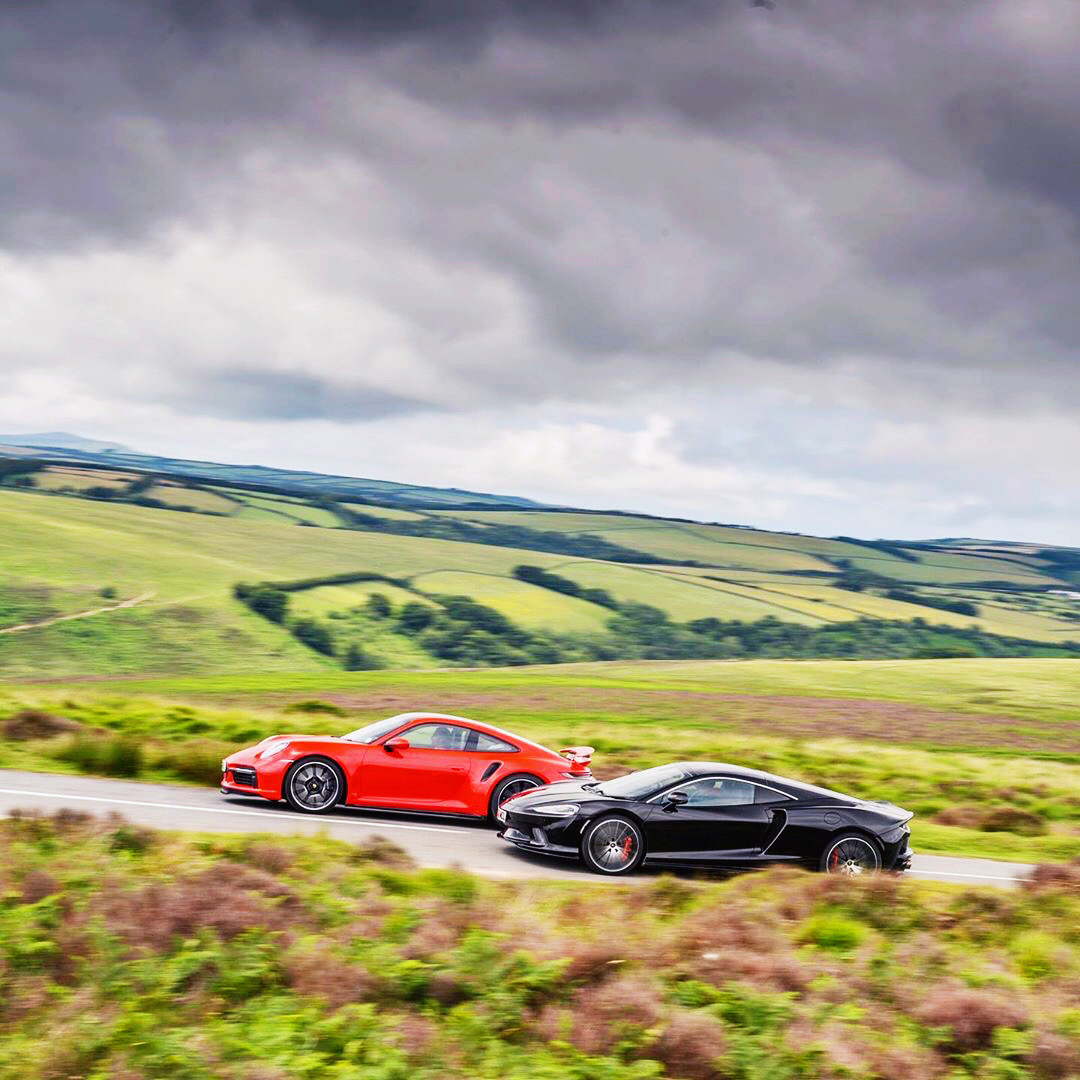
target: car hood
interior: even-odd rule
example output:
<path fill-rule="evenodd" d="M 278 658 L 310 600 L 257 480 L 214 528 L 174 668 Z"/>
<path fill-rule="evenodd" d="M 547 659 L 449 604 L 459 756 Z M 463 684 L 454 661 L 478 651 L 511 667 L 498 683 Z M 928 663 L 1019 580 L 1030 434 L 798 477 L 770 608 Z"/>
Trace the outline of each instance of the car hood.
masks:
<path fill-rule="evenodd" d="M 236 751 L 226 759 L 259 760 L 264 750 L 271 744 L 302 742 L 309 744 L 314 743 L 325 743 L 336 744 L 345 743 L 349 741 L 336 736 L 295 733 L 288 733 L 268 736 L 255 745 Z"/>
<path fill-rule="evenodd" d="M 556 782 L 555 783 L 527 791 L 510 799 L 502 805 L 511 810 L 527 810 L 534 806 L 559 801 L 572 801 L 578 803 L 584 803 L 598 801 L 613 801 L 610 796 L 606 796 L 595 790 L 584 786 L 588 781 L 574 781 Z"/>

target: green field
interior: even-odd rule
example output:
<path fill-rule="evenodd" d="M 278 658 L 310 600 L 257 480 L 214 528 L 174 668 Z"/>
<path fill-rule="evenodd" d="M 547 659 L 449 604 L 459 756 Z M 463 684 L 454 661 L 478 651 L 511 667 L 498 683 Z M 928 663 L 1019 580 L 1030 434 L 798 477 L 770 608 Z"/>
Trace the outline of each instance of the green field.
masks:
<path fill-rule="evenodd" d="M 119 502 L 135 473 L 51 466 L 33 478 L 41 494 L 0 490 L 0 572 L 8 587 L 69 596 L 111 587 L 125 596 L 156 593 L 142 608 L 34 632 L 39 641 L 13 634 L 0 648 L 0 673 L 33 673 L 44 663 L 55 673 L 105 673 L 153 670 L 225 670 L 239 662 L 298 669 L 323 669 L 329 661 L 293 641 L 285 630 L 257 621 L 229 593 L 238 582 L 280 581 L 353 572 L 392 576 L 434 596 L 468 595 L 528 631 L 603 638 L 613 613 L 609 607 L 515 580 L 511 571 L 520 563 L 549 568 L 583 587 L 607 590 L 619 605 L 645 604 L 661 609 L 674 624 L 706 619 L 754 623 L 767 618 L 810 629 L 867 619 L 925 623 L 1050 644 L 1080 641 L 1080 604 L 1045 591 L 1069 585 L 1037 548 L 956 543 L 931 550 L 865 546 L 847 541 L 615 514 L 512 510 L 419 509 L 361 504 L 315 504 L 302 494 L 255 492 L 225 485 L 191 488 L 172 480 L 156 483 L 144 494 L 169 504 L 211 512 L 197 516 Z M 637 565 L 528 549 L 533 536 L 604 540 L 656 560 L 692 561 L 703 565 Z M 447 661 L 408 641 L 392 642 L 384 625 L 369 641 L 374 662 L 392 666 L 408 655 L 410 665 L 439 666 Z M 318 596 L 294 596 L 292 612 L 314 618 L 346 617 L 352 593 L 321 592 Z M 471 524 L 477 535 L 447 540 L 382 530 L 433 527 L 451 519 Z M 113 502 L 58 496 L 57 485 L 92 486 L 96 480 L 118 492 Z M 524 531 L 520 549 L 511 538 L 503 546 L 476 542 L 497 526 Z M 349 509 L 386 523 L 368 531 L 346 528 Z M 863 570 L 878 576 L 869 587 L 839 588 L 844 575 Z M 975 606 L 976 614 L 961 614 L 932 606 L 961 601 Z M 887 597 L 889 582 L 912 593 L 908 600 Z M 42 604 L 41 613 L 72 609 Z M 409 602 L 399 591 L 395 606 Z"/>

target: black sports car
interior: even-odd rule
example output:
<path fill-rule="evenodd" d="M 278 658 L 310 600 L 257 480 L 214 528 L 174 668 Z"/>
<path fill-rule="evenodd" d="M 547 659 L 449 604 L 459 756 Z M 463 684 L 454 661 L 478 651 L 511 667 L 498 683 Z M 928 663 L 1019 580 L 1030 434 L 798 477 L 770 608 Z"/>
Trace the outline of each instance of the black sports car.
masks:
<path fill-rule="evenodd" d="M 627 874 L 647 860 L 651 865 L 715 864 L 741 868 L 774 863 L 791 863 L 830 873 L 855 875 L 880 869 L 899 871 L 909 868 L 912 855 L 909 845 L 911 813 L 890 803 L 865 800 L 747 768 L 712 762 L 681 762 L 632 773 L 610 781 L 557 783 L 512 797 L 497 810 L 502 838 L 521 848 L 545 854 L 580 858 L 590 870 L 607 875 Z"/>

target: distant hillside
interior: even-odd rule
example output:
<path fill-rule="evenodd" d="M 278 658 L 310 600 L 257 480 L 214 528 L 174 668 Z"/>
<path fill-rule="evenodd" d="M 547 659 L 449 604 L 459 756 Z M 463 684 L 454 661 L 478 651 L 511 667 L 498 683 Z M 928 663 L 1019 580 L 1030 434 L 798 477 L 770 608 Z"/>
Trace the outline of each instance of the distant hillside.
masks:
<path fill-rule="evenodd" d="M 303 471 L 270 468 L 254 465 L 236 465 L 142 454 L 116 444 L 100 443 L 61 433 L 47 433 L 35 435 L 0 436 L 0 457 L 26 457 L 25 448 L 43 448 L 35 457 L 48 462 L 71 462 L 114 469 L 124 467 L 136 471 L 280 491 L 371 500 L 382 504 L 453 507 L 482 505 L 527 508 L 537 508 L 543 505 L 522 497 L 496 495 L 453 488 L 441 488 Z M 6 447 L 19 448 L 9 452 Z"/>
<path fill-rule="evenodd" d="M 108 453 L 120 451 L 129 452 L 127 447 L 121 444 L 90 439 L 64 432 L 44 432 L 13 435 L 9 434 L 0 434 L 0 445 L 5 446 L 32 448 L 50 448 L 79 451 L 92 454 Z"/>
<path fill-rule="evenodd" d="M 23 450 L 0 457 L 0 668 L 4 675 L 398 668 L 467 667 L 591 660 L 792 657 L 1080 656 L 1080 550 L 966 540 L 929 542 L 809 536 L 638 515 L 552 508 L 491 495 L 280 470 L 155 458 L 128 453 Z"/>

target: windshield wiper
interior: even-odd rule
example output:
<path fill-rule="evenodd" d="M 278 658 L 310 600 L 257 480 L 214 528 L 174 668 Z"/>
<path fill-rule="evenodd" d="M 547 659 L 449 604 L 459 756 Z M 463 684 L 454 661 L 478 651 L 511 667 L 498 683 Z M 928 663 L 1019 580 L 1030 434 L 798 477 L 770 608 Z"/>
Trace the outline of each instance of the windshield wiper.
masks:
<path fill-rule="evenodd" d="M 595 781 L 585 782 L 587 783 L 582 784 L 582 790 L 591 790 L 598 789 L 601 781 Z"/>

